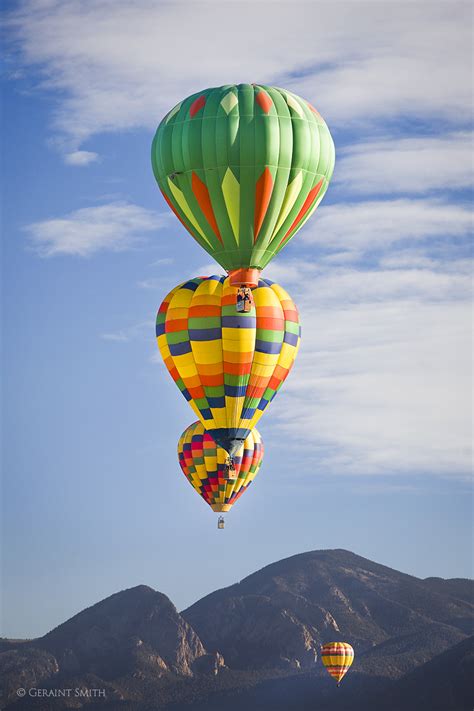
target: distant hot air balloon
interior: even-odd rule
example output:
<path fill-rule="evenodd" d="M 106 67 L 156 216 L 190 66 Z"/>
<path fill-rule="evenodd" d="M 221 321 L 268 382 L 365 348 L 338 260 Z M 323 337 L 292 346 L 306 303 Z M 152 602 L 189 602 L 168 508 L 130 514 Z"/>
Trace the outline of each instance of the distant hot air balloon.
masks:
<path fill-rule="evenodd" d="M 269 280 L 260 280 L 246 312 L 237 312 L 235 302 L 237 288 L 231 286 L 230 279 L 223 276 L 195 277 L 173 289 L 164 300 L 157 315 L 156 332 L 160 351 L 167 369 L 205 428 L 219 445 L 234 457 L 279 389 L 293 365 L 300 343 L 300 326 L 296 306 L 284 289 Z"/>
<path fill-rule="evenodd" d="M 323 645 L 321 649 L 321 655 L 322 661 L 329 674 L 336 680 L 338 686 L 345 675 L 351 666 L 354 658 L 354 651 L 351 645 L 345 642 L 332 642 Z"/>
<path fill-rule="evenodd" d="M 326 124 L 314 107 L 303 99 L 285 89 L 253 84 L 239 84 L 207 89 L 192 95 L 173 108 L 159 124 L 152 146 L 152 164 L 155 177 L 167 203 L 193 237 L 230 275 L 234 285 L 256 286 L 260 271 L 289 241 L 312 214 L 325 194 L 333 172 L 335 156 L 334 145 Z"/>
<path fill-rule="evenodd" d="M 260 435 L 254 428 L 234 456 L 232 464 L 229 460 L 228 454 L 219 446 L 205 429 L 200 421 L 189 426 L 180 437 L 178 444 L 178 455 L 181 468 L 186 477 L 196 491 L 210 506 L 214 512 L 227 512 L 246 490 L 257 474 L 263 459 L 263 445 Z"/>

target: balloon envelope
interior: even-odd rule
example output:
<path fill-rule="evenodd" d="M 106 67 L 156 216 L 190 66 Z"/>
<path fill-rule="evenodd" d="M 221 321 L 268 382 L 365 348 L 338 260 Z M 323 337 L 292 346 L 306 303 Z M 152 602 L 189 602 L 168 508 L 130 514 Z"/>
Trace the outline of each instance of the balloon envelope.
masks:
<path fill-rule="evenodd" d="M 236 308 L 236 288 L 231 286 L 229 278 L 223 276 L 195 277 L 173 289 L 163 302 L 157 316 L 156 333 L 160 352 L 167 368 L 180 390 L 206 429 L 218 444 L 233 456 L 254 427 L 286 378 L 294 362 L 300 342 L 300 326 L 296 307 L 288 294 L 278 284 L 262 279 L 253 293 L 253 303 L 248 313 L 237 313 Z"/>
<path fill-rule="evenodd" d="M 242 84 L 206 89 L 185 99 L 168 113 L 158 127 L 152 146 L 152 164 L 155 177 L 167 203 L 196 241 L 228 271 L 253 267 L 261 269 L 286 245 L 314 211 L 326 192 L 334 167 L 335 154 L 333 141 L 325 122 L 311 104 L 287 90 L 263 85 Z"/>
<path fill-rule="evenodd" d="M 352 664 L 354 657 L 354 651 L 351 645 L 345 642 L 331 642 L 323 645 L 321 651 L 322 662 L 330 675 L 339 683 L 345 675 Z"/>
<path fill-rule="evenodd" d="M 228 512 L 232 506 L 245 491 L 258 473 L 263 457 L 264 450 L 260 435 L 256 429 L 252 430 L 234 457 L 235 478 L 229 479 L 226 469 L 226 464 L 228 456 L 225 450 L 218 446 L 209 433 L 204 430 L 203 424 L 199 421 L 189 426 L 180 437 L 178 444 L 178 457 L 181 468 L 186 477 L 196 491 L 211 507 L 216 512 Z"/>

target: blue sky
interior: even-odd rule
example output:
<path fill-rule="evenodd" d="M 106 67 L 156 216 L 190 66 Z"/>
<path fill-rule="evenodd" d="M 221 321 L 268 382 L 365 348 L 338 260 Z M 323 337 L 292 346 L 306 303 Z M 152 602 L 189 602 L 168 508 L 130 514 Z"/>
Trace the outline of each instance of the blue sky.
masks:
<path fill-rule="evenodd" d="M 470 248 L 472 181 L 470 107 L 470 6 L 466 3 L 300 3 L 180 3 L 38 0 L 7 5 L 3 94 L 3 465 L 3 635 L 34 637 L 116 590 L 144 582 L 167 593 L 180 610 L 214 588 L 228 585 L 273 560 L 311 549 L 342 547 L 414 575 L 467 576 L 471 575 L 470 402 Z M 228 517 L 226 532 L 216 532 L 215 516 L 182 477 L 175 453 L 177 438 L 194 417 L 159 360 L 154 337 L 154 314 L 168 290 L 189 276 L 220 271 L 170 214 L 153 180 L 149 156 L 154 130 L 166 111 L 194 90 L 235 81 L 251 81 L 280 85 L 303 95 L 321 111 L 335 138 L 337 157 L 333 181 L 317 213 L 265 273 L 289 290 L 301 310 L 304 341 L 293 372 L 259 425 L 266 444 L 265 462 L 253 486 Z"/>

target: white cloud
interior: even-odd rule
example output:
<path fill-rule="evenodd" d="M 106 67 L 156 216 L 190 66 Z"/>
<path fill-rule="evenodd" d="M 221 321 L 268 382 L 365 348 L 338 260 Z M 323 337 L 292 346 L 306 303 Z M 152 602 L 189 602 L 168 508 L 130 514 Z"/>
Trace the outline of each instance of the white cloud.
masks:
<path fill-rule="evenodd" d="M 117 342 L 126 342 L 130 340 L 130 338 L 128 334 L 121 330 L 116 332 L 111 332 L 100 334 L 100 336 L 103 340 L 107 340 Z"/>
<path fill-rule="evenodd" d="M 439 137 L 418 137 L 394 139 L 364 143 L 344 149 L 340 152 L 334 178 L 336 182 L 355 193 L 366 194 L 421 193 L 435 189 L 443 191 L 471 186 L 473 182 L 472 143 L 472 134 L 461 132 Z"/>
<path fill-rule="evenodd" d="M 464 126 L 469 125 L 469 108 L 472 98 L 468 69 L 470 21 L 459 9 L 449 17 L 448 3 L 429 4 L 422 2 L 399 4 L 385 3 L 368 3 L 354 26 L 347 25 L 346 35 L 350 41 L 348 52 L 342 49 L 338 65 L 319 72 L 313 77 L 305 77 L 293 83 L 293 90 L 319 103 L 329 126 L 353 127 L 354 122 L 366 122 L 377 117 L 387 121 L 424 117 L 431 125 L 434 116 L 436 121 L 448 121 Z M 445 27 L 443 55 L 446 61 L 440 61 L 439 36 Z M 361 30 L 363 39 L 360 47 L 356 47 L 355 36 Z M 359 26 L 360 21 L 365 22 L 365 29 Z"/>
<path fill-rule="evenodd" d="M 409 117 L 452 121 L 455 125 L 469 121 L 471 101 L 470 62 L 471 41 L 469 4 L 461 2 L 445 3 L 362 3 L 358 2 L 274 3 L 260 2 L 157 3 L 152 0 L 72 0 L 68 2 L 25 0 L 10 17 L 10 35 L 21 52 L 20 64 L 40 67 L 43 75 L 42 88 L 59 92 L 54 128 L 63 136 L 65 150 L 71 151 L 95 133 L 138 127 L 154 128 L 167 110 L 185 96 L 204 87 L 236 81 L 261 81 L 288 86 L 315 103 L 332 126 L 345 125 L 382 118 L 390 120 Z"/>
<path fill-rule="evenodd" d="M 463 478 L 469 476 L 471 463 L 470 404 L 471 361 L 470 324 L 472 285 L 469 260 L 445 260 L 443 255 L 427 257 L 421 248 L 383 252 L 379 264 L 372 268 L 352 268 L 344 258 L 339 265 L 314 264 L 303 258 L 291 261 L 274 260 L 264 275 L 281 282 L 295 300 L 300 311 L 303 331 L 301 348 L 295 368 L 271 408 L 272 426 L 263 432 L 270 446 L 285 433 L 285 447 L 296 447 L 302 471 L 310 470 L 321 475 L 365 475 L 422 473 Z M 209 274 L 216 270 L 210 262 L 197 271 Z"/>
<path fill-rule="evenodd" d="M 388 269 L 425 269 L 427 268 L 439 271 L 441 267 L 447 273 L 451 273 L 464 274 L 468 276 L 472 275 L 472 260 L 468 258 L 460 259 L 452 258 L 454 249 L 449 249 L 448 245 L 440 245 L 438 249 L 433 249 L 431 256 L 423 249 L 410 248 L 390 251 L 386 255 L 382 255 L 378 263 L 380 267 Z"/>
<path fill-rule="evenodd" d="M 144 320 L 115 331 L 101 333 L 100 336 L 103 340 L 120 343 L 136 340 L 145 340 L 148 342 L 150 339 L 150 334 L 154 334 L 155 322 L 149 318 L 148 320 Z"/>
<path fill-rule="evenodd" d="M 138 243 L 144 234 L 162 228 L 165 218 L 153 212 L 136 205 L 124 202 L 117 202 L 94 207 L 89 207 L 76 210 L 60 218 L 54 218 L 30 224 L 25 228 L 29 234 L 32 246 L 40 256 L 49 257 L 60 255 L 70 255 L 86 257 L 98 252 L 107 250 L 120 251 L 131 248 Z"/>
<path fill-rule="evenodd" d="M 447 274 L 429 270 L 369 271 L 347 271 L 343 273 L 323 273 L 306 266 L 306 274 L 299 272 L 305 289 L 290 289 L 300 309 L 303 329 L 302 346 L 295 368 L 284 386 L 284 408 L 275 407 L 280 429 L 291 435 L 288 439 L 320 474 L 368 474 L 418 472 L 462 477 L 469 476 L 471 461 L 470 405 L 471 355 L 470 337 L 471 285 L 465 274 Z"/>
<path fill-rule="evenodd" d="M 170 257 L 163 257 L 165 258 L 160 258 L 151 263 L 150 266 L 159 266 L 170 265 L 174 263 L 174 259 Z"/>
<path fill-rule="evenodd" d="M 169 277 L 167 274 L 166 276 L 154 278 L 149 278 L 141 280 L 136 284 L 141 288 L 148 290 L 159 290 L 163 291 L 164 288 L 168 287 L 169 283 Z"/>
<path fill-rule="evenodd" d="M 383 249 L 402 240 L 424 240 L 430 237 L 442 238 L 456 236 L 468 236 L 472 229 L 472 211 L 460 204 L 454 204 L 434 199 L 423 199 L 415 200 L 402 198 L 395 200 L 356 202 L 322 206 L 296 239 L 306 242 L 340 250 L 366 250 L 370 248 Z"/>
<path fill-rule="evenodd" d="M 307 270 L 307 277 L 303 268 L 299 271 L 304 277 L 304 288 L 308 289 L 308 283 L 312 278 L 317 284 L 317 291 L 312 292 L 316 304 L 320 306 L 343 300 L 347 305 L 360 302 L 375 304 L 388 300 L 405 299 L 407 294 L 412 298 L 422 298 L 424 302 L 436 302 L 468 297 L 472 284 L 470 274 L 439 273 L 428 269 L 413 269 L 369 270 L 360 270 L 336 269 L 316 271 Z"/>
<path fill-rule="evenodd" d="M 86 166 L 93 162 L 97 161 L 99 157 L 97 153 L 88 151 L 78 150 L 64 155 L 64 160 L 68 165 L 77 166 Z"/>
<path fill-rule="evenodd" d="M 158 350 L 155 350 L 149 357 L 148 362 L 154 365 L 163 365 L 163 361 L 160 354 Z"/>

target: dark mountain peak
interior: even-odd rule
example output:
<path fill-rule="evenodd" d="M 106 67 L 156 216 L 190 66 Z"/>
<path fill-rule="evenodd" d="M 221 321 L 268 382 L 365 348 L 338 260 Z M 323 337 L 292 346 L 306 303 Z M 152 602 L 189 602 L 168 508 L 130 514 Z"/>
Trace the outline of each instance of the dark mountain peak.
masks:
<path fill-rule="evenodd" d="M 310 551 L 275 562 L 252 574 L 238 583 L 210 594 L 182 613 L 199 635 L 207 648 L 221 651 L 229 665 L 244 666 L 251 664 L 278 665 L 285 660 L 296 668 L 311 666 L 317 659 L 321 643 L 336 640 L 349 640 L 359 652 L 368 650 L 388 639 L 436 624 L 453 626 L 453 633 L 448 634 L 443 626 L 437 639 L 445 639 L 451 644 L 464 636 L 473 615 L 473 606 L 432 589 L 419 579 L 371 561 L 344 549 Z"/>
<path fill-rule="evenodd" d="M 144 584 L 140 584 L 124 590 L 114 594 L 121 595 L 125 594 L 142 595 L 156 594 L 158 592 L 150 586 Z M 161 592 L 157 594 L 162 594 Z M 110 596 L 111 597 L 114 595 Z"/>
<path fill-rule="evenodd" d="M 364 703 L 363 695 L 398 688 L 398 679 L 420 667 L 420 671 L 406 687 L 400 686 L 400 699 L 416 699 L 415 689 L 422 685 L 424 673 L 436 684 L 442 673 L 440 663 L 462 666 L 461 684 L 465 683 L 473 655 L 466 643 L 431 667 L 424 663 L 466 638 L 474 620 L 473 584 L 470 580 L 433 578 L 422 580 L 379 564 L 343 549 L 309 551 L 275 562 L 227 588 L 215 591 L 180 614 L 167 596 L 144 584 L 120 591 L 87 608 L 40 639 L 20 642 L 4 640 L 0 646 L 0 665 L 7 682 L 3 692 L 20 708 L 31 708 L 17 701 L 16 688 L 49 684 L 58 687 L 108 688 L 109 708 L 118 708 L 118 700 L 128 700 L 124 707 L 143 710 L 152 708 L 186 708 L 196 694 L 203 700 L 195 709 L 225 709 L 233 693 L 255 684 L 273 688 L 273 680 L 288 681 L 288 704 L 280 706 L 280 691 L 274 692 L 268 704 L 261 707 L 250 690 L 248 708 L 276 709 L 313 708 L 317 698 L 320 710 L 334 707 L 333 688 L 319 661 L 321 643 L 342 640 L 352 643 L 356 653 L 354 666 L 334 708 L 343 708 L 347 700 L 344 689 L 362 692 L 360 708 L 390 708 L 385 697 L 378 703 Z M 292 689 L 298 686 L 305 695 L 305 678 L 312 690 L 303 704 L 295 703 Z M 394 708 L 440 708 L 429 704 L 398 705 Z M 213 705 L 207 703 L 218 688 L 225 695 Z M 245 707 L 237 692 L 236 709 Z"/>
<path fill-rule="evenodd" d="M 345 549 L 322 549 L 297 554 L 270 564 L 240 581 L 240 585 L 244 585 L 251 580 L 252 584 L 256 579 L 273 578 L 283 575 L 291 577 L 295 576 L 300 579 L 306 579 L 319 576 L 325 578 L 325 571 L 333 572 L 337 570 L 348 573 L 364 572 L 381 577 L 401 577 L 405 579 L 414 579 L 413 577 L 372 561 Z"/>
<path fill-rule="evenodd" d="M 432 590 L 445 595 L 449 595 L 455 598 L 474 604 L 474 580 L 463 578 L 459 578 L 445 579 L 437 577 L 428 577 L 423 582 Z"/>
<path fill-rule="evenodd" d="M 100 674 L 106 678 L 120 670 L 124 673 L 136 666 L 145 663 L 156 667 L 161 673 L 168 672 L 178 674 L 191 675 L 194 660 L 206 653 L 199 638 L 188 624 L 179 614 L 167 596 L 146 585 L 140 585 L 116 593 L 86 609 L 53 630 L 35 643 L 55 655 L 61 668 L 75 672 L 80 670 Z"/>
<path fill-rule="evenodd" d="M 213 592 L 188 609 L 186 613 L 207 600 L 214 603 L 221 595 L 264 594 L 273 594 L 276 589 L 298 595 L 303 595 L 310 590 L 314 595 L 335 587 L 335 594 L 340 597 L 338 590 L 337 583 L 350 578 L 357 580 L 363 585 L 370 584 L 371 580 L 378 580 L 397 579 L 417 580 L 410 576 L 369 560 L 347 550 L 341 549 L 324 549 L 300 553 L 272 563 L 253 573 L 234 585 Z"/>
<path fill-rule="evenodd" d="M 83 610 L 45 635 L 42 640 L 59 639 L 65 631 L 68 635 L 74 630 L 92 624 L 106 616 L 111 619 L 116 619 L 125 616 L 129 619 L 132 612 L 139 615 L 147 610 L 161 608 L 171 608 L 175 610 L 173 603 L 163 594 L 146 585 L 139 585 L 115 593 Z"/>

